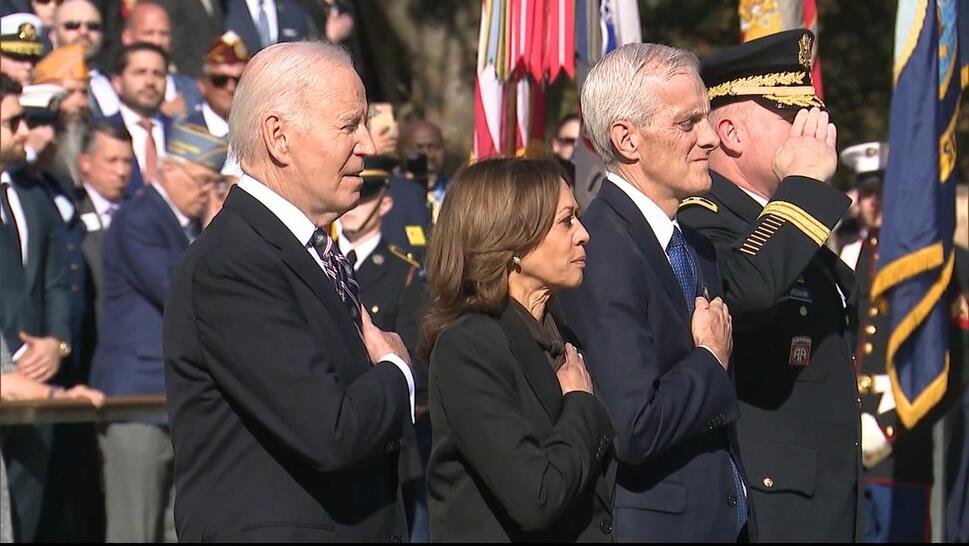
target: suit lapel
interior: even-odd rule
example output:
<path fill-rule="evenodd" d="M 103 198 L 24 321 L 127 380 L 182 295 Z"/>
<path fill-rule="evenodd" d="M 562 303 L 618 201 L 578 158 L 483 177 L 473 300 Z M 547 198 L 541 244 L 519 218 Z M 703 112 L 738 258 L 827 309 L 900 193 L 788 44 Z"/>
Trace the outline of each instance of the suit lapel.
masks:
<path fill-rule="evenodd" d="M 687 306 L 678 282 L 675 277 L 666 254 L 662 248 L 655 234 L 642 213 L 628 196 L 613 183 L 607 179 L 602 185 L 599 195 L 610 207 L 626 221 L 631 236 L 668 294 L 673 300 L 678 311 L 677 315 L 689 325 L 689 320 Z"/>
<path fill-rule="evenodd" d="M 243 190 L 234 187 L 230 191 L 225 203 L 226 207 L 239 213 L 263 237 L 278 250 L 284 262 L 313 292 L 334 319 L 348 343 L 359 350 L 363 350 L 362 343 L 354 343 L 348 340 L 360 340 L 360 334 L 335 290 L 323 271 L 305 248 L 276 216 L 257 200 Z"/>
<path fill-rule="evenodd" d="M 553 423 L 556 421 L 561 411 L 562 399 L 561 388 L 552 369 L 538 344 L 533 338 L 524 320 L 512 306 L 514 302 L 510 302 L 503 311 L 499 319 L 499 324 L 506 334 L 510 341 L 512 351 L 528 383 Z"/>

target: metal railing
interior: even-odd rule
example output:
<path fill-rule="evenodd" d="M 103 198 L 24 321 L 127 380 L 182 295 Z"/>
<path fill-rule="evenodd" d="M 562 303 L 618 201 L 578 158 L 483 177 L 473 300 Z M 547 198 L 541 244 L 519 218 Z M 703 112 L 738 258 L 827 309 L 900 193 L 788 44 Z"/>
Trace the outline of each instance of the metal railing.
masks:
<path fill-rule="evenodd" d="M 96 408 L 86 400 L 62 399 L 7 401 L 0 402 L 0 426 L 11 425 L 30 425 L 60 423 L 106 422 L 147 419 L 155 419 L 166 416 L 166 398 L 162 395 L 144 395 L 142 396 L 121 396 L 107 397 L 102 407 Z"/>

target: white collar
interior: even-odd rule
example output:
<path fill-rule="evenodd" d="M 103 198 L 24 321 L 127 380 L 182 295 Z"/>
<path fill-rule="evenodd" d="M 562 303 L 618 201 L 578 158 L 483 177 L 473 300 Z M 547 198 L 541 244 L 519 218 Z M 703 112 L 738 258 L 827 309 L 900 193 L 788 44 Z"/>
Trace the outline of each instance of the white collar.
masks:
<path fill-rule="evenodd" d="M 181 228 L 188 226 L 191 222 L 191 219 L 181 212 L 173 202 L 169 196 L 161 183 L 155 183 L 150 186 L 157 191 L 168 205 L 176 217 Z"/>
<path fill-rule="evenodd" d="M 761 196 L 747 189 L 740 186 L 736 186 L 740 189 L 753 199 L 762 207 L 766 207 L 768 200 Z"/>
<path fill-rule="evenodd" d="M 297 207 L 263 183 L 244 173 L 237 186 L 245 191 L 271 211 L 293 234 L 303 247 L 309 246 L 312 241 L 312 237 L 317 228 L 313 222 L 301 211 Z"/>
<path fill-rule="evenodd" d="M 4 182 L 12 185 L 12 179 L 8 172 L 4 169 L 0 174 L 0 182 Z"/>
<path fill-rule="evenodd" d="M 674 227 L 679 228 L 676 218 L 670 219 L 664 211 L 653 201 L 634 186 L 616 173 L 608 172 L 605 177 L 611 181 L 631 199 L 643 215 L 665 252 L 674 232 Z"/>
<path fill-rule="evenodd" d="M 210 133 L 214 136 L 222 138 L 228 135 L 229 128 L 226 120 L 213 111 L 206 100 L 202 105 L 202 115 L 205 122 Z"/>
<path fill-rule="evenodd" d="M 124 124 L 128 127 L 138 124 L 143 118 L 142 116 L 135 112 L 122 102 L 121 101 L 119 108 Z M 160 127 L 160 120 L 157 114 L 149 118 L 152 121 L 155 128 Z"/>
<path fill-rule="evenodd" d="M 112 202 L 100 194 L 92 185 L 86 181 L 83 182 L 83 186 L 94 207 L 96 213 L 100 216 L 104 216 L 110 209 L 119 207 L 119 203 Z"/>
<path fill-rule="evenodd" d="M 351 250 L 355 252 L 356 256 L 356 260 L 354 264 L 354 270 L 359 270 L 361 264 L 365 262 L 375 250 L 380 243 L 382 234 L 378 231 L 373 235 L 361 242 L 355 243 L 350 242 L 347 238 L 341 235 L 338 239 L 338 245 L 341 252 L 346 257 Z"/>

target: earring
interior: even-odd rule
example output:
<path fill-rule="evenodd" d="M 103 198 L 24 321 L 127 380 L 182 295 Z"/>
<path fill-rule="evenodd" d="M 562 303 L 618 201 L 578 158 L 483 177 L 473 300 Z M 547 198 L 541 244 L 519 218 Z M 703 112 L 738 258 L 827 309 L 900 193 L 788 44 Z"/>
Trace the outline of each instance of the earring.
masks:
<path fill-rule="evenodd" d="M 521 258 L 517 256 L 514 256 L 512 260 L 513 264 L 516 266 L 520 266 L 521 264 Z"/>

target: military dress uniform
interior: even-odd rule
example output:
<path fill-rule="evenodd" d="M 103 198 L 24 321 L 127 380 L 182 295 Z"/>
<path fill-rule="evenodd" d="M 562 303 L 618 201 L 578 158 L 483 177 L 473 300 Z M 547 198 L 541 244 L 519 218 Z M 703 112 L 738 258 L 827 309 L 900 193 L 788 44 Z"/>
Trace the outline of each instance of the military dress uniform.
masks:
<path fill-rule="evenodd" d="M 683 200 L 678 215 L 680 222 L 703 233 L 716 247 L 726 302 L 733 318 L 734 346 L 731 364 L 741 408 L 737 427 L 741 456 L 747 471 L 750 498 L 758 524 L 758 539 L 767 542 L 808 541 L 855 541 L 861 536 L 860 493 L 859 405 L 852 350 L 857 319 L 852 299 L 854 285 L 853 272 L 823 243 L 850 203 L 842 192 L 817 180 L 796 175 L 785 178 L 769 201 L 755 197 L 713 171 L 711 192 Z M 810 86 L 810 51 L 814 37 L 809 31 L 799 30 L 777 34 L 731 48 L 704 62 L 703 76 L 714 109 L 728 100 L 754 99 L 768 108 L 797 108 L 821 103 Z"/>
<path fill-rule="evenodd" d="M 381 240 L 375 249 L 360 265 L 356 272 L 360 288 L 361 301 L 370 314 L 374 324 L 383 330 L 398 332 L 408 349 L 413 355 L 416 351 L 420 312 L 423 299 L 423 283 L 420 275 L 421 265 L 411 254 L 401 248 Z"/>

